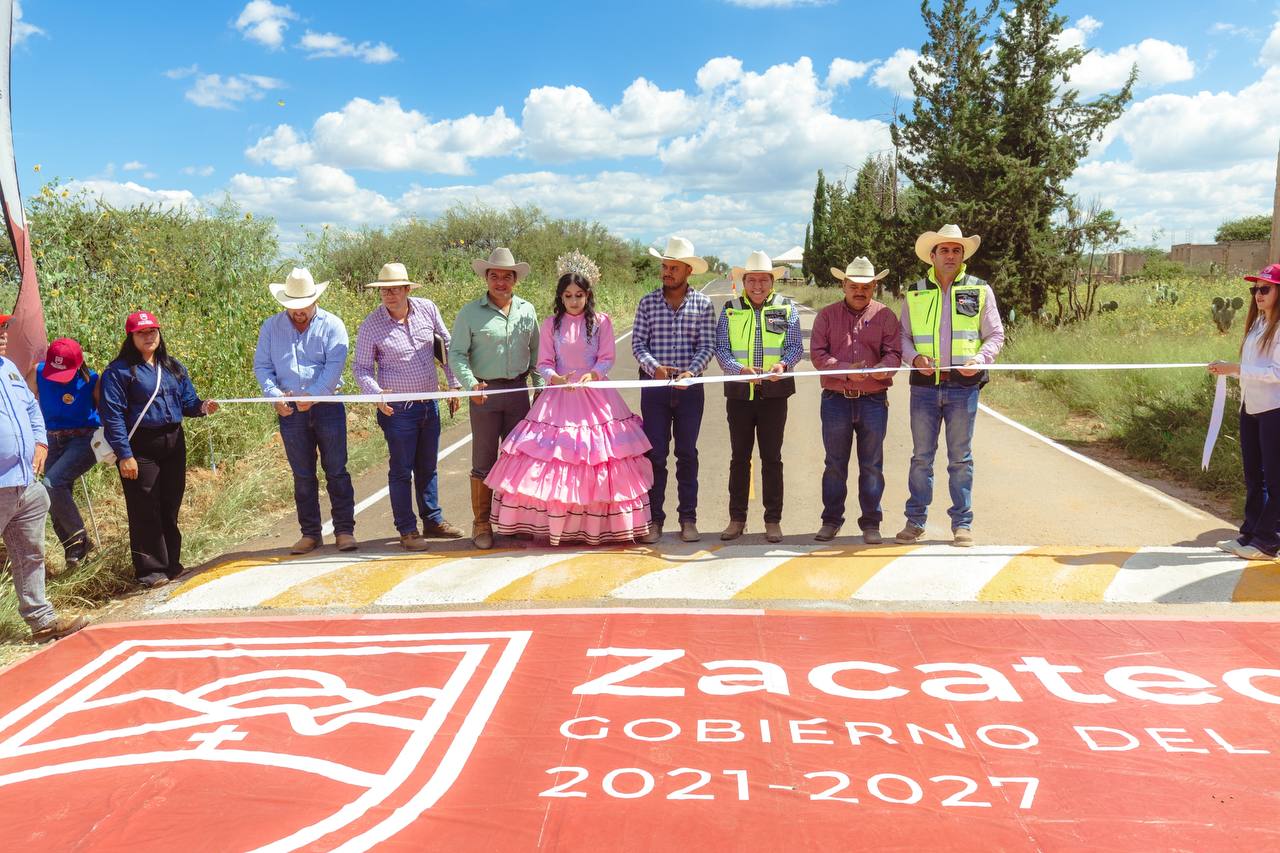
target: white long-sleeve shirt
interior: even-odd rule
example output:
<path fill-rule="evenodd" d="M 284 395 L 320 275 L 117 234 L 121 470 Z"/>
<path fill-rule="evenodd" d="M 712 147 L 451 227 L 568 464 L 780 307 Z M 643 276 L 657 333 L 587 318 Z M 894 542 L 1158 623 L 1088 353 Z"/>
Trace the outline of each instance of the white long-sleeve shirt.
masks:
<path fill-rule="evenodd" d="M 1240 372 L 1240 383 L 1245 413 L 1257 415 L 1280 407 L 1280 329 L 1273 337 L 1268 352 L 1261 352 L 1260 347 L 1266 326 L 1265 317 L 1260 316 L 1248 333 L 1243 348 Z"/>

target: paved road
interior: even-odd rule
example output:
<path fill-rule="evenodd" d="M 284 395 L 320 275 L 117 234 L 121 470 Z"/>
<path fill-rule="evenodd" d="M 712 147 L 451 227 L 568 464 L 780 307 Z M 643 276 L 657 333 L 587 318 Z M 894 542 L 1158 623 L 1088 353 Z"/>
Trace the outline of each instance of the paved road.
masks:
<path fill-rule="evenodd" d="M 684 545 L 670 532 L 656 548 L 533 549 L 525 542 L 501 539 L 495 552 L 474 552 L 469 541 L 447 542 L 422 555 L 407 555 L 395 545 L 383 470 L 372 471 L 357 483 L 357 496 L 367 503 L 356 522 L 363 549 L 355 556 L 339 555 L 330 546 L 305 558 L 287 558 L 282 551 L 297 535 L 292 518 L 185 584 L 177 585 L 149 602 L 160 612 L 266 607 L 286 608 L 451 606 L 503 602 L 711 601 L 715 600 L 1027 602 L 1215 602 L 1280 600 L 1280 579 L 1269 565 L 1244 563 L 1216 552 L 1211 543 L 1229 533 L 1230 524 L 1052 443 L 987 409 L 980 413 L 976 430 L 975 549 L 953 549 L 946 512 L 945 454 L 939 453 L 936 496 L 924 543 L 917 546 L 863 546 L 851 521 L 836 542 L 821 547 L 811 540 L 821 513 L 819 486 L 823 465 L 818 423 L 819 389 L 813 380 L 802 380 L 791 404 L 785 451 L 787 493 L 782 546 L 768 546 L 761 534 L 758 471 L 747 536 L 724 547 L 717 534 L 727 521 L 728 442 L 720 390 L 710 387 L 701 440 L 700 544 Z M 886 449 L 885 533 L 890 536 L 901 526 L 910 448 L 907 389 L 902 381 L 891 391 L 891 417 Z M 442 441 L 442 499 L 447 517 L 465 529 L 469 524 L 469 438 L 465 421 L 446 431 Z M 615 377 L 635 375 L 627 335 L 622 335 Z M 716 281 L 706 288 L 718 304 L 729 294 L 728 282 Z M 815 314 L 807 308 L 802 315 L 806 338 Z M 638 392 L 627 392 L 629 404 L 638 409 Z"/>

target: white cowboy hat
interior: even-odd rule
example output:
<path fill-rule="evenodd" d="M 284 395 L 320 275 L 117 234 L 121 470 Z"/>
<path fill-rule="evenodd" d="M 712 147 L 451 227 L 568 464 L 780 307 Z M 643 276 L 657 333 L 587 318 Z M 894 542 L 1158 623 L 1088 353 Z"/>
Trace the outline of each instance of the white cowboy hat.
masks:
<path fill-rule="evenodd" d="M 660 252 L 650 246 L 649 254 L 664 260 L 675 260 L 686 264 L 691 267 L 694 274 L 705 273 L 708 269 L 708 263 L 701 257 L 696 255 L 692 243 L 685 238 L 674 236 L 668 239 L 664 252 Z"/>
<path fill-rule="evenodd" d="M 878 281 L 886 276 L 889 271 L 884 269 L 877 273 L 869 259 L 863 256 L 859 256 L 843 271 L 836 268 L 830 268 L 833 276 L 838 280 L 848 280 L 864 284 Z"/>
<path fill-rule="evenodd" d="M 327 287 L 328 282 L 316 284 L 309 270 L 305 268 L 294 268 L 283 283 L 269 283 L 269 289 L 274 298 L 287 309 L 294 310 L 304 309 L 317 301 Z"/>
<path fill-rule="evenodd" d="M 508 270 L 515 272 L 517 282 L 530 273 L 531 266 L 527 263 L 517 263 L 514 258 L 509 248 L 499 247 L 494 249 L 488 259 L 473 259 L 472 264 L 473 270 L 482 277 L 486 276 L 488 269 L 494 269 Z"/>
<path fill-rule="evenodd" d="M 785 266 L 775 266 L 767 254 L 758 250 L 750 253 L 743 267 L 734 267 L 731 271 L 731 276 L 734 281 L 741 281 L 746 273 L 762 272 L 771 274 L 775 280 L 787 271 Z"/>
<path fill-rule="evenodd" d="M 409 280 L 404 263 L 385 263 L 379 272 L 377 281 L 368 283 L 365 287 L 384 287 L 407 286 L 411 289 L 421 287 L 420 284 Z"/>
<path fill-rule="evenodd" d="M 960 227 L 954 224 L 946 224 L 937 231 L 929 231 L 922 234 L 918 237 L 915 246 L 917 257 L 927 264 L 932 265 L 933 261 L 931 253 L 935 246 L 944 243 L 958 243 L 964 247 L 964 260 L 968 260 L 977 250 L 981 241 L 981 237 L 977 235 L 963 236 Z"/>

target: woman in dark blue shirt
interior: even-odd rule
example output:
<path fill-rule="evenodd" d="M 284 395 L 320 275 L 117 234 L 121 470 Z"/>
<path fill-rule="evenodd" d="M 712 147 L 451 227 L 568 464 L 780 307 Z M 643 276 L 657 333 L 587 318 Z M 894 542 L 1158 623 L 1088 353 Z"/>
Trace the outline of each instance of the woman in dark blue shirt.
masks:
<path fill-rule="evenodd" d="M 33 374 L 32 390 L 36 394 L 48 432 L 49 448 L 45 469 L 44 482 L 50 498 L 50 516 L 56 533 L 63 547 L 67 568 L 76 568 L 93 545 L 85 530 L 83 519 L 74 500 L 73 490 L 74 482 L 97 462 L 91 443 L 93 434 L 101 425 L 97 407 L 99 392 L 99 375 L 85 365 L 81 346 L 72 338 L 59 338 L 49 345 L 45 360 L 37 365 Z"/>
<path fill-rule="evenodd" d="M 115 452 L 127 509 L 133 564 L 139 582 L 148 587 L 161 586 L 184 571 L 180 561 L 181 541 L 178 517 L 186 481 L 186 452 L 182 418 L 208 415 L 218 410 L 217 402 L 200 400 L 184 366 L 168 354 L 155 316 L 141 310 L 130 315 L 126 323 L 126 335 L 117 358 L 104 369 L 99 408 L 107 440 Z"/>

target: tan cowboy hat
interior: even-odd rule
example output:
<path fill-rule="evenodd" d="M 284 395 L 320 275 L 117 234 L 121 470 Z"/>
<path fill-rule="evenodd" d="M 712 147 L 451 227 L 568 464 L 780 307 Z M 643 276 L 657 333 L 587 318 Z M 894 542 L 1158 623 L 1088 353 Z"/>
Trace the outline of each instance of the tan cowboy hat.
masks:
<path fill-rule="evenodd" d="M 674 236 L 669 239 L 663 252 L 659 252 L 650 246 L 649 254 L 664 260 L 675 260 L 686 264 L 691 267 L 694 274 L 705 273 L 708 269 L 708 263 L 701 257 L 696 255 L 692 243 L 685 238 Z"/>
<path fill-rule="evenodd" d="M 384 287 L 407 286 L 411 289 L 421 287 L 420 284 L 409 280 L 405 266 L 401 263 L 385 263 L 379 272 L 377 281 L 368 283 L 365 287 Z"/>
<path fill-rule="evenodd" d="M 757 250 L 750 253 L 743 267 L 734 267 L 731 271 L 731 276 L 734 281 L 741 281 L 745 274 L 760 272 L 770 273 L 775 280 L 787 271 L 785 266 L 774 266 L 768 255 L 762 251 Z"/>
<path fill-rule="evenodd" d="M 315 303 L 327 287 L 328 282 L 316 284 L 309 270 L 305 268 L 294 268 L 283 283 L 269 283 L 269 289 L 274 298 L 287 309 L 294 310 L 303 309 Z"/>
<path fill-rule="evenodd" d="M 530 273 L 530 264 L 516 262 L 509 248 L 499 247 L 493 250 L 488 259 L 473 259 L 472 264 L 473 270 L 482 277 L 486 276 L 488 269 L 494 269 L 508 270 L 515 272 L 517 282 Z"/>
<path fill-rule="evenodd" d="M 871 283 L 883 279 L 889 272 L 886 268 L 877 273 L 869 259 L 863 256 L 859 256 L 843 271 L 835 267 L 830 268 L 831 274 L 838 280 L 848 280 L 862 284 Z"/>
<path fill-rule="evenodd" d="M 918 237 L 915 246 L 917 257 L 927 264 L 932 265 L 933 261 L 931 253 L 936 246 L 943 243 L 958 243 L 964 247 L 964 260 L 968 260 L 977 250 L 981 241 L 981 237 L 977 235 L 963 236 L 960 227 L 954 224 L 946 224 L 937 231 L 929 231 L 922 234 Z"/>

